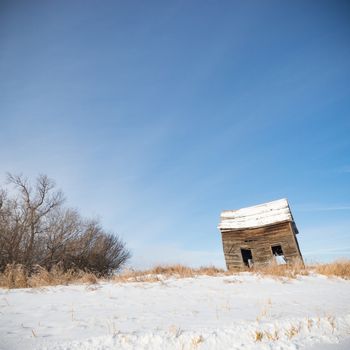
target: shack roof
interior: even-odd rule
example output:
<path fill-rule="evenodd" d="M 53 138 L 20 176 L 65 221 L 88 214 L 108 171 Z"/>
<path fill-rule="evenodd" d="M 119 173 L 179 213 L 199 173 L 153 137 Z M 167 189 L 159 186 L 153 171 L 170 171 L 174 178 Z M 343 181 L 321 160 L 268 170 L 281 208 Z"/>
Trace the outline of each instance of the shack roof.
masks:
<path fill-rule="evenodd" d="M 287 199 L 281 199 L 262 204 L 236 210 L 226 210 L 222 212 L 220 218 L 221 220 L 218 226 L 219 229 L 224 230 L 236 230 L 260 227 L 283 222 L 292 222 L 297 234 L 297 232 L 293 218 Z"/>

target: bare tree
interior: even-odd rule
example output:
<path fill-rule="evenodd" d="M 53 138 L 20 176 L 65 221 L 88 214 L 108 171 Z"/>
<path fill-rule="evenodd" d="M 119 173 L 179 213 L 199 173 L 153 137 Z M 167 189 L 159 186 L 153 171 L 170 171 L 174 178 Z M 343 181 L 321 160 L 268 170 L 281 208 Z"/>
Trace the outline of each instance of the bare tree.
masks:
<path fill-rule="evenodd" d="M 21 175 L 8 174 L 8 183 L 14 185 L 18 196 L 10 198 L 4 190 L 0 191 L 0 270 L 4 269 L 8 263 L 17 263 L 22 264 L 30 270 L 34 265 L 38 264 L 48 269 L 59 263 L 66 269 L 74 268 L 88 270 L 103 275 L 108 274 L 118 269 L 129 259 L 130 255 L 124 244 L 117 235 L 109 234 L 104 231 L 98 221 L 82 219 L 77 211 L 63 207 L 64 195 L 60 190 L 56 190 L 54 182 L 45 175 L 39 175 L 33 188 L 27 179 Z"/>
<path fill-rule="evenodd" d="M 33 264 L 34 254 L 37 247 L 39 236 L 44 233 L 43 230 L 43 225 L 47 215 L 62 204 L 64 200 L 63 193 L 59 190 L 54 191 L 55 183 L 45 175 L 40 175 L 38 176 L 34 190 L 30 186 L 27 179 L 20 175 L 16 175 L 8 174 L 8 182 L 14 185 L 20 194 L 19 205 L 19 210 L 21 214 L 21 218 L 23 230 L 22 231 L 21 240 L 24 245 L 23 264 L 30 266 Z"/>

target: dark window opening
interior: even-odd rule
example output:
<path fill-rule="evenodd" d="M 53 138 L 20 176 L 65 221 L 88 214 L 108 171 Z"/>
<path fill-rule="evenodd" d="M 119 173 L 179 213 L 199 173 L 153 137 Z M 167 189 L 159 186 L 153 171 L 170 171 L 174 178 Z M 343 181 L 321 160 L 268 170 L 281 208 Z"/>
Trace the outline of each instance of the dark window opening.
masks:
<path fill-rule="evenodd" d="M 286 259 L 283 252 L 281 245 L 271 246 L 273 257 L 274 255 L 275 261 L 278 265 L 280 265 L 286 264 Z"/>
<path fill-rule="evenodd" d="M 275 256 L 282 256 L 284 255 L 281 245 L 278 245 L 270 247 L 272 248 L 272 254 Z"/>
<path fill-rule="evenodd" d="M 252 267 L 253 261 L 252 257 L 252 253 L 250 249 L 241 249 L 241 253 L 244 264 L 248 267 Z"/>

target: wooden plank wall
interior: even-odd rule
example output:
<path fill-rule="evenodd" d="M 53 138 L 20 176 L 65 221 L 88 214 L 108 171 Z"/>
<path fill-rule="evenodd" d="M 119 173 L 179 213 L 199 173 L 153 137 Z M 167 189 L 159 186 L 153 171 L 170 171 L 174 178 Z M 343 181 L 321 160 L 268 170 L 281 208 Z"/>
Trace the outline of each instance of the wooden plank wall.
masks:
<path fill-rule="evenodd" d="M 244 268 L 241 252 L 241 248 L 246 249 L 251 249 L 254 263 L 256 265 L 268 263 L 273 257 L 271 247 L 273 245 L 281 245 L 287 262 L 293 259 L 298 258 L 302 259 L 297 242 L 296 237 L 289 222 L 284 222 L 260 228 L 237 230 L 222 230 L 222 235 L 223 247 L 226 263 L 228 269 L 237 269 Z"/>

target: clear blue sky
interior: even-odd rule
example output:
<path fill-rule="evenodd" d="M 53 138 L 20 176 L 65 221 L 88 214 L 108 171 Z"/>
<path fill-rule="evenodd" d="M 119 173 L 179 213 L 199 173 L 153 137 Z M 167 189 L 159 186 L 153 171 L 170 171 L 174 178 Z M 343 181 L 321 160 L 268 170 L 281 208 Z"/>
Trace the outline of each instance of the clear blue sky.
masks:
<path fill-rule="evenodd" d="M 39 173 L 47 173 L 67 195 L 67 205 L 80 209 L 83 215 L 100 217 L 104 226 L 122 236 L 133 252 L 132 264 L 139 267 L 159 263 L 181 262 L 194 265 L 209 264 L 224 265 L 220 234 L 216 228 L 221 210 L 234 209 L 284 197 L 288 197 L 299 231 L 300 246 L 307 260 L 327 260 L 350 255 L 350 1 L 46 1 L 0 1 L 0 181 L 4 181 L 6 171 L 25 174 L 33 178 Z"/>

